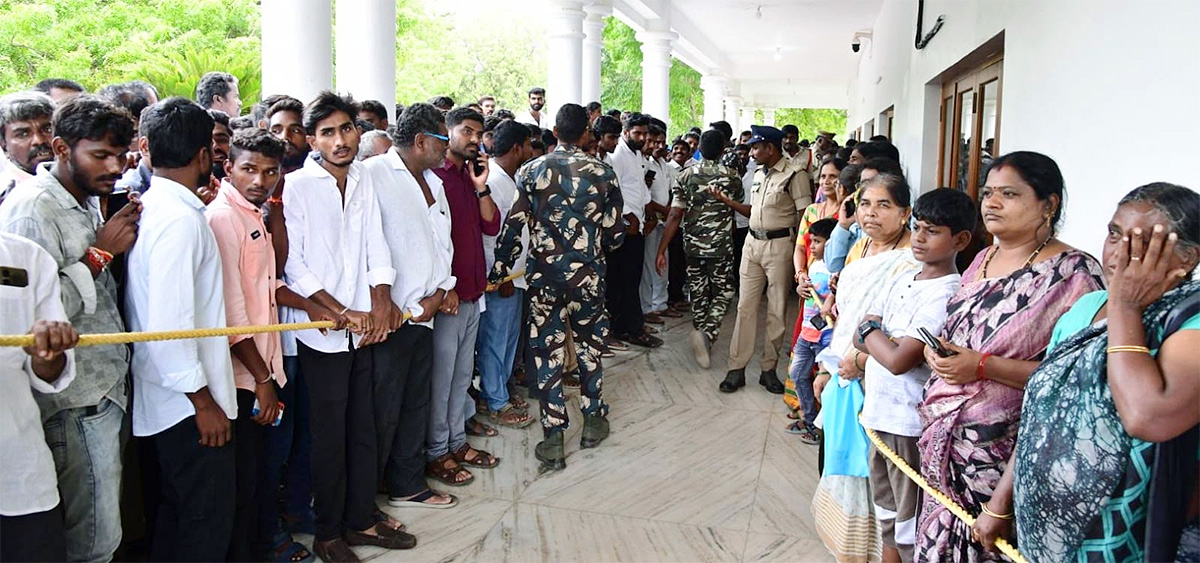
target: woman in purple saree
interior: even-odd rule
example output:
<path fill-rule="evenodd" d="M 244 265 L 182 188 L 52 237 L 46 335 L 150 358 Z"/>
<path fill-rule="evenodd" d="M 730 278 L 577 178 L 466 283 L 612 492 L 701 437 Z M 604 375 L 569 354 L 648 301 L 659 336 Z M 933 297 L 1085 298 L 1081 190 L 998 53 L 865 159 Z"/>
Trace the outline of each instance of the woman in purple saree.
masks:
<path fill-rule="evenodd" d="M 1054 238 L 1054 229 L 1061 215 L 1063 180 L 1055 161 L 1039 153 L 1015 152 L 994 161 L 979 195 L 984 223 L 996 244 L 980 253 L 964 274 L 962 286 L 948 304 L 948 317 L 942 340 L 957 354 L 944 359 L 927 350 L 926 357 L 935 375 L 927 384 L 920 411 L 925 428 L 920 439 L 921 473 L 928 481 L 975 515 L 994 492 L 1015 445 L 1024 384 L 1043 356 L 1057 319 L 1082 295 L 1103 288 L 1102 269 L 1093 257 Z M 926 497 L 919 517 L 916 540 L 918 561 L 988 561 L 996 558 L 972 538 L 971 530 L 937 502 Z"/>

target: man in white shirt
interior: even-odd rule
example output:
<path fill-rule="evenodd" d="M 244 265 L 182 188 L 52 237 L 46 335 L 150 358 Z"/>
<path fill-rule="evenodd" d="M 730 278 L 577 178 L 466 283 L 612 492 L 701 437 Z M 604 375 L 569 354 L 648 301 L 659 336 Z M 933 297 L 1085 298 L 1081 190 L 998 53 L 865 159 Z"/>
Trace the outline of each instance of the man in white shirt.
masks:
<path fill-rule="evenodd" d="M 418 103 L 407 108 L 400 116 L 391 135 L 393 148 L 365 164 L 367 175 L 372 178 L 381 213 L 382 227 L 393 264 L 402 265 L 391 288 L 391 300 L 402 311 L 412 316 L 383 342 L 372 347 L 377 455 L 377 466 L 392 506 L 447 507 L 457 504 L 455 496 L 431 490 L 425 478 L 424 442 L 428 425 L 433 353 L 433 322 L 447 293 L 455 287 L 456 279 L 451 273 L 450 215 L 441 180 L 433 171 L 444 161 L 446 143 L 432 135 L 446 135 L 443 113 L 430 104 Z"/>
<path fill-rule="evenodd" d="M 512 373 L 522 322 L 522 306 L 527 286 L 525 275 L 500 285 L 496 291 L 488 295 L 486 311 L 481 314 L 477 342 L 477 361 L 481 379 L 481 396 L 487 403 L 490 418 L 493 423 L 510 427 L 523 428 L 535 420 L 511 401 L 507 383 Z M 517 198 L 516 174 L 523 164 L 529 160 L 532 153 L 531 132 L 520 124 L 512 122 L 503 122 L 495 128 L 492 167 L 487 181 L 501 218 L 506 218 Z M 496 260 L 495 253 L 498 236 L 483 235 L 483 245 L 487 271 L 491 271 Z M 528 227 L 520 235 L 522 252 L 512 267 L 514 272 L 525 271 L 529 245 Z"/>
<path fill-rule="evenodd" d="M 643 114 L 633 114 L 624 122 L 622 138 L 610 156 L 624 202 L 623 211 L 626 224 L 626 235 L 621 246 L 609 252 L 606 257 L 606 300 L 611 322 L 612 333 L 617 339 L 648 348 L 662 346 L 662 341 L 646 332 L 640 303 L 639 292 L 643 268 L 645 239 L 642 230 L 645 219 L 645 207 L 651 200 L 646 174 L 646 160 L 642 154 L 649 130 L 650 117 Z"/>
<path fill-rule="evenodd" d="M 73 327 L 68 323 L 61 299 L 57 264 L 47 252 L 35 243 L 15 235 L 0 233 L 0 333 L 11 334 L 29 332 L 35 335 L 35 345 L 28 348 L 0 347 L 0 412 L 4 413 L 5 423 L 0 425 L 0 501 L 0 561 L 66 561 L 63 517 L 52 454 L 45 440 L 38 406 L 32 392 L 52 394 L 60 392 L 70 384 L 75 374 L 72 346 L 79 340 Z"/>
<path fill-rule="evenodd" d="M 227 337 L 140 343 L 134 346 L 132 369 L 134 380 L 133 435 L 153 438 L 162 484 L 162 496 L 151 554 L 153 560 L 223 560 L 231 537 L 234 508 L 235 462 L 231 424 L 237 415 L 235 388 Z M 146 137 L 154 166 L 151 187 L 141 199 L 143 206 L 137 241 L 128 253 L 126 303 L 130 331 L 140 332 L 224 327 L 226 323 L 221 262 L 217 243 L 204 215 L 205 208 L 196 191 L 208 185 L 211 172 L 213 120 L 206 111 L 191 101 L 176 96 L 145 109 L 139 127 Z"/>
<path fill-rule="evenodd" d="M 664 324 L 663 316 L 682 316 L 675 312 L 667 313 L 667 276 L 658 272 L 655 262 L 659 243 L 665 230 L 665 220 L 669 210 L 673 172 L 668 166 L 669 161 L 659 157 L 660 151 L 665 151 L 666 135 L 665 124 L 659 120 L 652 119 L 646 146 L 647 170 L 654 172 L 654 177 L 650 185 L 651 200 L 647 205 L 645 225 L 643 231 L 645 238 L 643 268 L 639 292 L 641 309 L 647 323 Z"/>
<path fill-rule="evenodd" d="M 521 113 L 516 116 L 516 122 L 536 125 L 544 130 L 552 130 L 554 126 L 554 118 L 543 111 L 545 104 L 545 89 L 541 87 L 534 87 L 529 90 L 528 94 L 529 110 Z"/>
<path fill-rule="evenodd" d="M 381 216 L 372 178 L 355 158 L 360 135 L 353 122 L 358 108 L 352 100 L 325 90 L 306 106 L 302 120 L 309 145 L 321 154 L 306 160 L 302 168 L 287 175 L 283 203 L 289 245 L 285 273 L 290 289 L 346 318 L 350 330 L 303 330 L 297 332 L 299 360 L 310 393 L 313 489 L 316 517 L 313 551 L 325 561 L 357 560 L 350 545 L 374 545 L 390 549 L 412 548 L 416 539 L 388 522 L 376 523 L 374 497 L 377 487 L 377 449 L 373 411 L 372 352 L 363 348 L 384 340 L 389 332 L 400 327 L 403 314 L 392 304 L 390 293 L 396 274 L 382 228 Z M 297 311 L 293 320 L 303 322 L 310 320 L 304 311 Z"/>

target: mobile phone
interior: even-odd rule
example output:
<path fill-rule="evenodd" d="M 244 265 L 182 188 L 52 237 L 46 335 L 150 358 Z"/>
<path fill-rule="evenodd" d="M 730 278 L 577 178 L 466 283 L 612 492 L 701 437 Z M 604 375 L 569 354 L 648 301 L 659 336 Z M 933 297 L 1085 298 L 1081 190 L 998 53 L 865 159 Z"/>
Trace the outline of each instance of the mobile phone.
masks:
<path fill-rule="evenodd" d="M 856 209 L 856 204 L 853 198 L 848 198 L 844 205 L 847 213 L 851 216 L 855 215 Z"/>
<path fill-rule="evenodd" d="M 279 410 L 277 415 L 271 425 L 278 427 L 281 423 L 285 407 L 285 405 L 281 400 L 278 403 Z M 257 416 L 260 411 L 260 404 L 256 398 L 252 408 L 251 416 Z"/>
<path fill-rule="evenodd" d="M 925 328 L 919 326 L 918 331 L 919 338 L 928 346 L 940 357 L 949 357 L 957 354 L 957 352 L 945 348 L 937 338 Z"/>
<path fill-rule="evenodd" d="M 474 173 L 477 177 L 483 173 L 483 165 L 477 160 L 473 160 L 471 161 L 474 171 Z"/>
<path fill-rule="evenodd" d="M 28 274 L 26 270 L 20 268 L 10 267 L 4 267 L 0 266 L 0 286 L 5 286 L 23 288 L 28 286 Z"/>
<path fill-rule="evenodd" d="M 813 317 L 810 321 L 811 325 L 818 330 L 824 330 L 828 325 L 821 314 Z"/>

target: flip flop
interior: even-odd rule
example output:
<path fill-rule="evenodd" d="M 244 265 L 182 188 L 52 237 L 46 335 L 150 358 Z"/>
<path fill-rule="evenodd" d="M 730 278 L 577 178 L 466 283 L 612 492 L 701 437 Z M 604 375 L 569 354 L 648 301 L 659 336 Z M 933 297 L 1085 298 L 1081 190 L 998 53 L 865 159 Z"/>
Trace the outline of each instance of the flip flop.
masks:
<path fill-rule="evenodd" d="M 454 507 L 458 505 L 458 499 L 455 495 L 449 494 L 443 495 L 450 498 L 451 502 L 444 504 L 435 504 L 426 501 L 442 494 L 434 492 L 431 488 L 406 499 L 398 497 L 393 497 L 389 498 L 388 503 L 390 506 L 399 508 L 408 507 L 413 507 L 435 509 L 446 509 Z"/>

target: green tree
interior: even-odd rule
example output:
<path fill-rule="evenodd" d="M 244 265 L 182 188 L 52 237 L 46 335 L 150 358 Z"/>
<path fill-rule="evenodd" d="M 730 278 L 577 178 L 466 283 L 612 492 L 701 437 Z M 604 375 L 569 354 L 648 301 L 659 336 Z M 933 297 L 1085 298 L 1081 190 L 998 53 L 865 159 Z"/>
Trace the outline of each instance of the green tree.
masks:
<path fill-rule="evenodd" d="M 0 47 L 0 93 L 26 88 L 46 77 L 72 78 L 92 90 L 106 84 L 140 78 L 153 82 L 165 95 L 193 95 L 196 81 L 205 70 L 227 69 L 243 81 L 241 91 L 243 99 L 257 99 L 259 79 L 259 9 L 257 3 L 244 0 L 5 0 L 0 3 L 0 35 L 8 39 Z"/>
<path fill-rule="evenodd" d="M 845 130 L 847 114 L 845 109 L 799 108 L 776 109 L 774 122 L 778 128 L 789 123 L 798 127 L 800 138 L 812 140 L 817 136 L 818 131 L 824 130 L 840 134 Z M 757 118 L 761 122 L 761 111 Z"/>
<path fill-rule="evenodd" d="M 642 52 L 634 30 L 616 18 L 608 17 L 603 34 L 603 46 L 601 64 L 601 104 L 605 107 L 640 112 L 642 105 Z M 673 57 L 669 77 L 670 100 L 668 121 L 672 138 L 695 126 L 702 126 L 703 100 L 699 73 Z"/>

